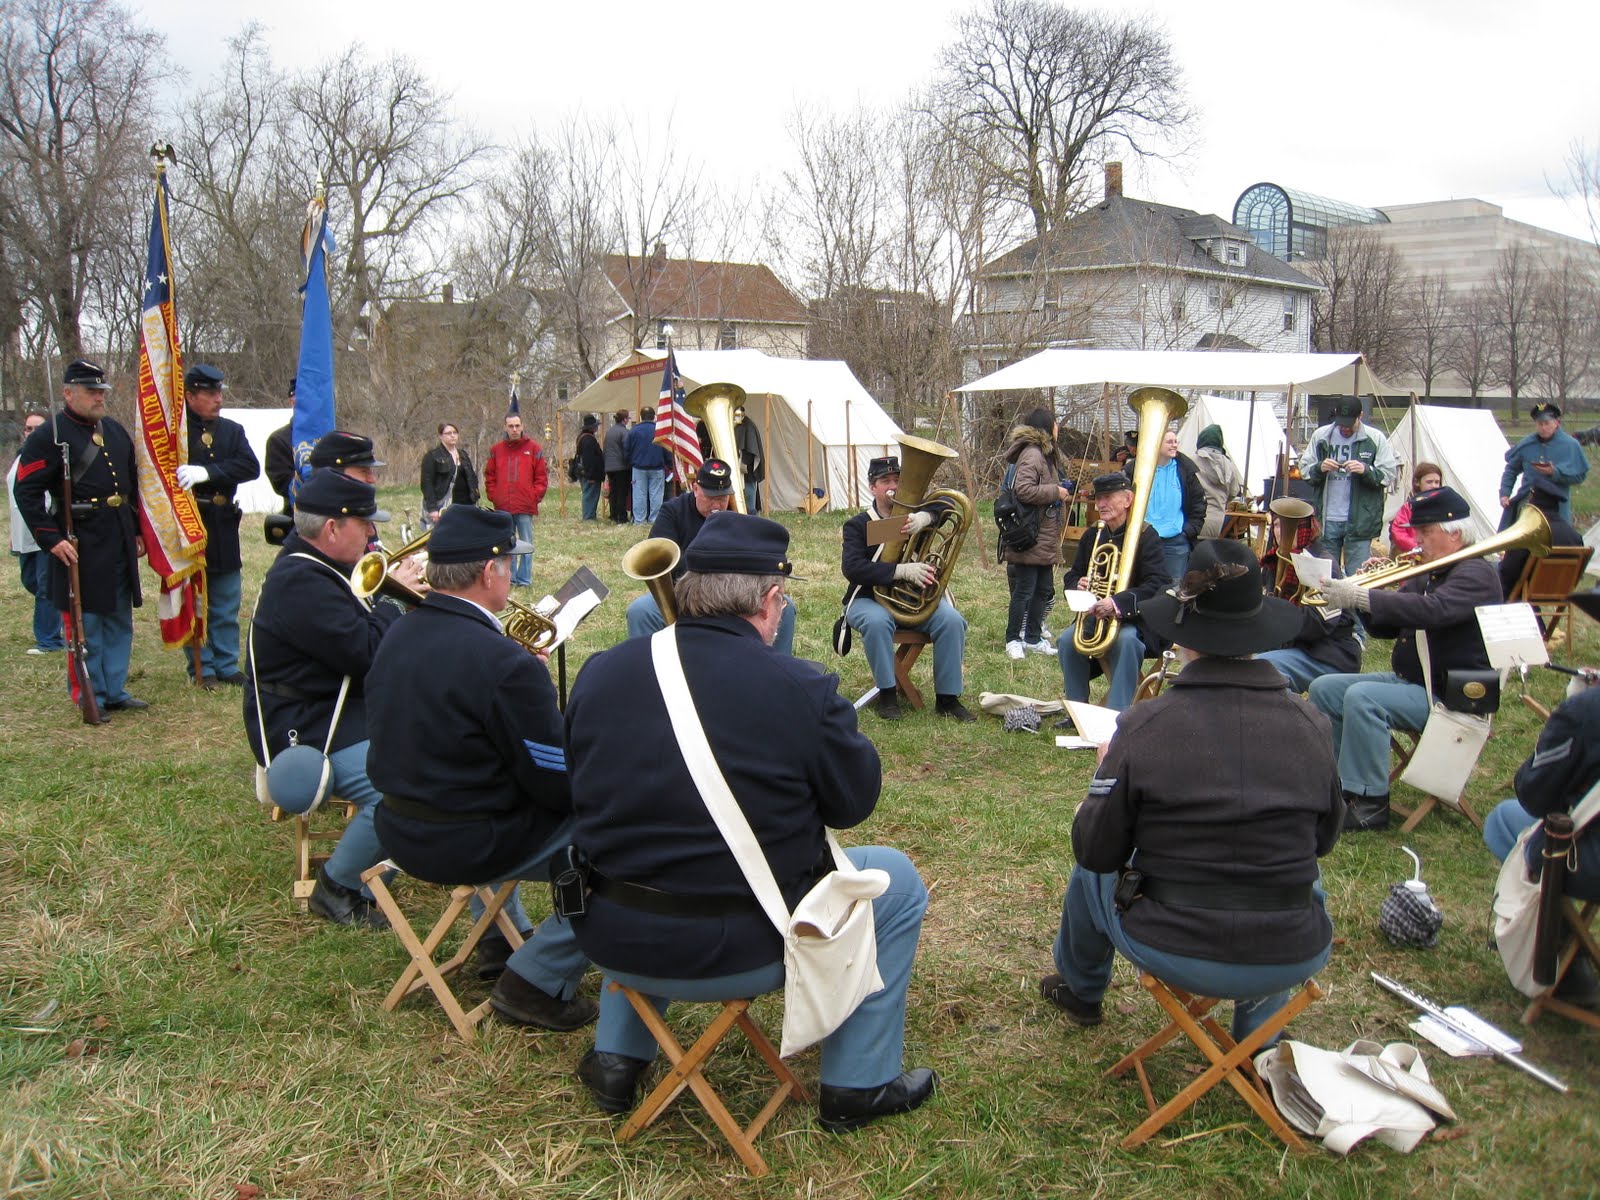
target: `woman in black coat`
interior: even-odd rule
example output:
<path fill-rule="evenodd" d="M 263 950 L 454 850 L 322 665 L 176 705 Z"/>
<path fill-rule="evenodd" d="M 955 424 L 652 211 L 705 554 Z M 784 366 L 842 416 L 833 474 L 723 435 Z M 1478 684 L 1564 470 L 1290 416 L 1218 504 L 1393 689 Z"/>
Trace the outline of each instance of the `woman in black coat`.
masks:
<path fill-rule="evenodd" d="M 443 509 L 453 503 L 477 504 L 479 496 L 478 477 L 467 451 L 459 446 L 459 430 L 453 423 L 445 422 L 438 426 L 439 445 L 426 453 L 421 463 L 422 527 L 428 530 L 437 521 Z"/>

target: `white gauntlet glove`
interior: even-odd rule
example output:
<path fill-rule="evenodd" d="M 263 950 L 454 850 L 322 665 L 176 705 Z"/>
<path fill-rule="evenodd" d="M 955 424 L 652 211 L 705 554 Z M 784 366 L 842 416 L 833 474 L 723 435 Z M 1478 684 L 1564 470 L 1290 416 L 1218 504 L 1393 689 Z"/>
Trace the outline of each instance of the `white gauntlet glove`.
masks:
<path fill-rule="evenodd" d="M 916 583 L 921 584 L 924 580 L 925 576 L 931 569 L 928 564 L 916 562 L 898 563 L 894 568 L 894 577 L 896 581 Z"/>
<path fill-rule="evenodd" d="M 1369 590 L 1349 579 L 1331 579 L 1323 585 L 1321 590 L 1330 607 L 1347 610 L 1370 612 Z"/>
<path fill-rule="evenodd" d="M 908 537 L 919 533 L 934 523 L 935 518 L 933 513 L 919 511 L 910 515 L 908 519 L 909 529 Z"/>
<path fill-rule="evenodd" d="M 207 467 L 188 464 L 181 464 L 176 469 L 177 480 L 180 486 L 185 489 L 191 489 L 196 485 L 208 481 L 209 473 Z"/>

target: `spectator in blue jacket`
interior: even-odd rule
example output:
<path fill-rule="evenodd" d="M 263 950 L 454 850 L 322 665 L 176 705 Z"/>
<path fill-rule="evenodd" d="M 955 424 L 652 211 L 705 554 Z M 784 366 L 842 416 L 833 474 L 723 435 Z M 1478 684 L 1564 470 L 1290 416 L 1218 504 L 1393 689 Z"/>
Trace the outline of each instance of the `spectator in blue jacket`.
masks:
<path fill-rule="evenodd" d="M 632 473 L 633 525 L 651 524 L 661 508 L 669 455 L 665 448 L 655 444 L 655 409 L 646 407 L 641 410 L 640 421 L 627 433 L 626 454 Z"/>

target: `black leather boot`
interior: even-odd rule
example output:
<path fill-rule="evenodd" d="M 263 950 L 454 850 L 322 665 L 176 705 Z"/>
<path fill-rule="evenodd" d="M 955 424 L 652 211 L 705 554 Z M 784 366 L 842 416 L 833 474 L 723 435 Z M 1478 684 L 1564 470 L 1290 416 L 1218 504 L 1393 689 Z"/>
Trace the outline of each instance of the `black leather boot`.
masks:
<path fill-rule="evenodd" d="M 875 703 L 877 715 L 882 719 L 892 721 L 901 719 L 902 715 L 895 688 L 880 692 Z"/>
<path fill-rule="evenodd" d="M 613 1114 L 627 1114 L 635 1107 L 635 1095 L 639 1079 L 648 1065 L 647 1061 L 624 1055 L 590 1049 L 579 1062 L 578 1076 L 587 1086 L 596 1104 L 602 1111 Z"/>
<path fill-rule="evenodd" d="M 566 1002 L 545 992 L 508 968 L 500 974 L 489 998 L 490 1005 L 501 1019 L 513 1024 L 534 1026 L 559 1032 L 572 1031 L 592 1022 L 597 1018 L 598 1006 L 595 1001 L 577 993 Z"/>
<path fill-rule="evenodd" d="M 1346 791 L 1343 796 L 1347 807 L 1342 829 L 1345 832 L 1379 831 L 1387 829 L 1390 822 L 1390 812 L 1389 795 L 1363 796 Z"/>
<path fill-rule="evenodd" d="M 384 930 L 390 928 L 389 921 L 371 900 L 367 899 L 359 890 L 347 888 L 330 878 L 325 867 L 321 867 L 308 902 L 309 911 L 335 924 Z"/>
<path fill-rule="evenodd" d="M 917 1068 L 901 1074 L 898 1078 L 877 1087 L 855 1088 L 821 1085 L 819 1124 L 829 1132 L 848 1132 L 882 1117 L 911 1111 L 923 1104 L 934 1092 L 938 1081 L 936 1073 L 930 1068 Z"/>
<path fill-rule="evenodd" d="M 977 718 L 961 704 L 959 696 L 941 694 L 936 697 L 936 715 L 948 717 L 963 723 L 970 723 L 975 722 Z"/>

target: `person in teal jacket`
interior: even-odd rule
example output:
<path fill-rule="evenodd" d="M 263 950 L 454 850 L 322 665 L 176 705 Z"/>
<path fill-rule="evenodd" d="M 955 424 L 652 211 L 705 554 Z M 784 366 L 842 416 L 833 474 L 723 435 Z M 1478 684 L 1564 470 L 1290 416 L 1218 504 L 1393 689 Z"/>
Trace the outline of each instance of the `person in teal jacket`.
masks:
<path fill-rule="evenodd" d="M 1561 409 L 1551 402 L 1530 409 L 1530 415 L 1536 424 L 1535 432 L 1526 436 L 1505 453 L 1506 466 L 1499 485 L 1500 503 L 1504 511 L 1500 528 L 1505 529 L 1514 521 L 1529 490 L 1534 472 L 1566 488 L 1569 495 L 1561 501 L 1559 516 L 1570 523 L 1572 517 L 1570 491 L 1585 481 L 1588 471 L 1588 462 L 1582 446 L 1560 428 Z"/>
<path fill-rule="evenodd" d="M 1339 399 L 1334 408 L 1334 421 L 1315 430 L 1300 461 L 1300 474 L 1316 488 L 1316 514 L 1322 529 L 1322 541 L 1342 574 L 1354 573 L 1369 558 L 1371 542 L 1382 531 L 1386 493 L 1401 464 L 1381 430 L 1363 424 L 1361 399 L 1352 396 Z"/>

